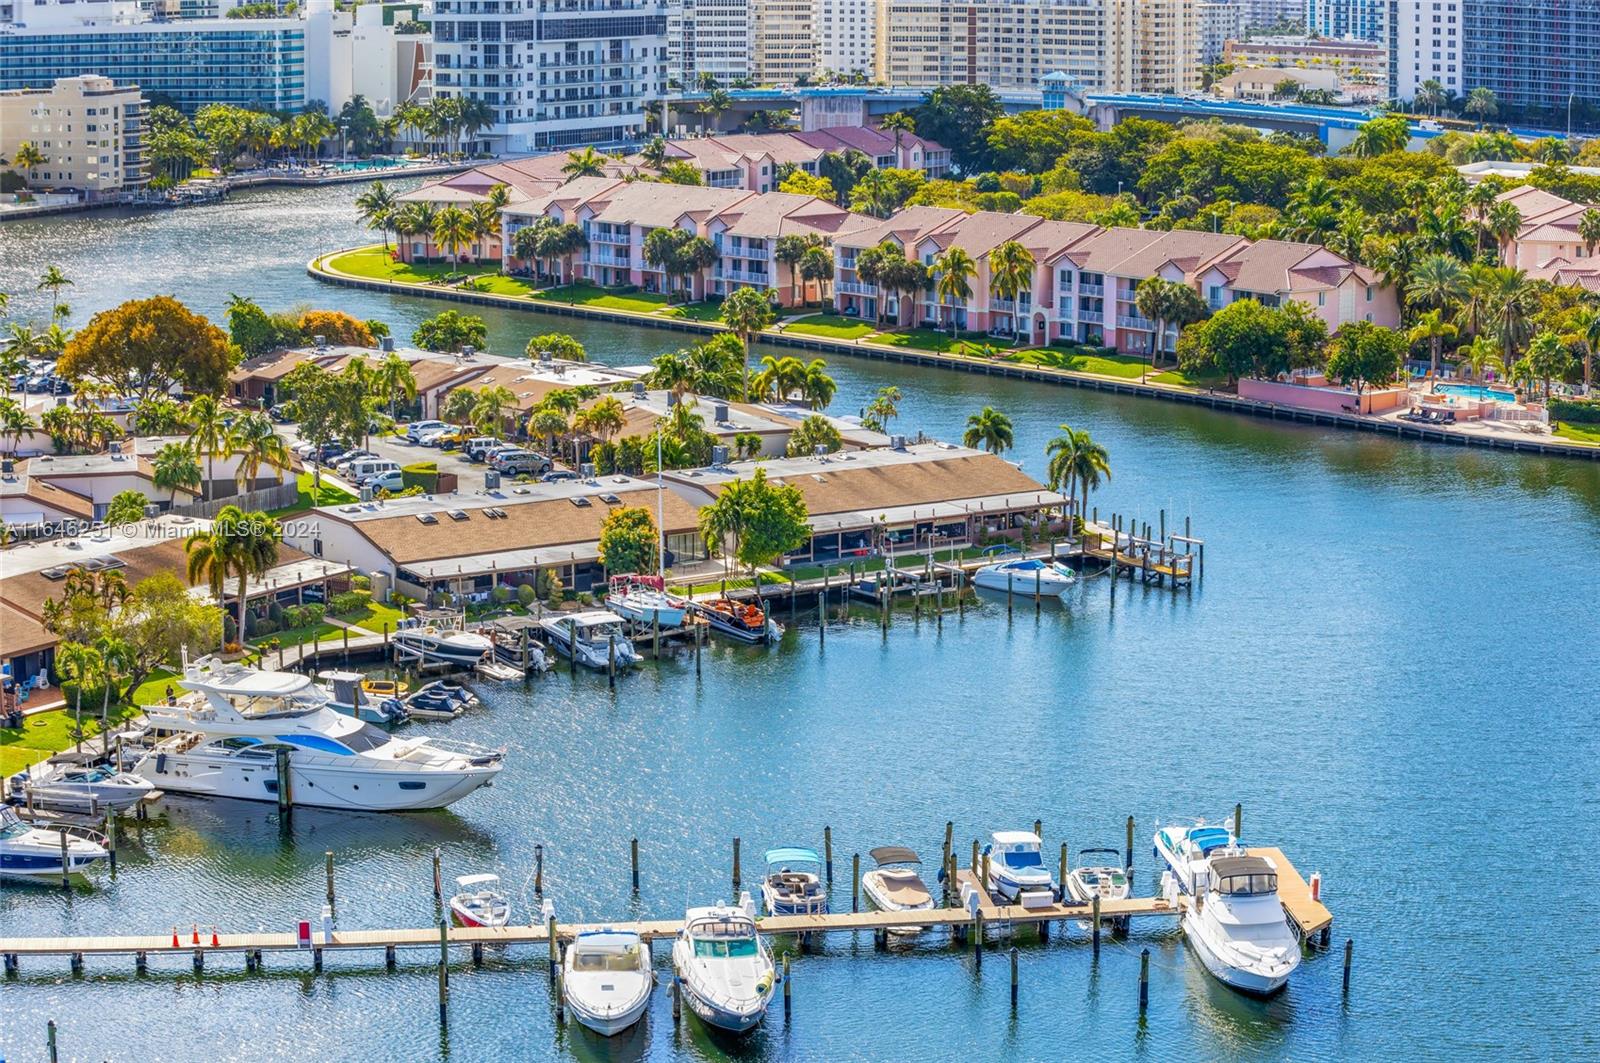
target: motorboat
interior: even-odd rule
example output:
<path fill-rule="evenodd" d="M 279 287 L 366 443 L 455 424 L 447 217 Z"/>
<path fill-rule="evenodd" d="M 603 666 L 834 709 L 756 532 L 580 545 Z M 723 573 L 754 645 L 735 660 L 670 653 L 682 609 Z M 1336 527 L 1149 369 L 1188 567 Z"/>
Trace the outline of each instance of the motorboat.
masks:
<path fill-rule="evenodd" d="M 401 680 L 388 679 L 368 676 L 363 676 L 360 683 L 362 692 L 372 699 L 380 701 L 391 698 L 402 698 L 407 691 L 407 683 Z"/>
<path fill-rule="evenodd" d="M 77 828 L 39 828 L 25 821 L 13 807 L 0 805 L 0 877 L 59 879 L 63 873 L 63 854 L 68 875 L 81 873 L 109 854 L 100 835 Z"/>
<path fill-rule="evenodd" d="M 329 705 L 337 711 L 368 723 L 384 726 L 394 726 L 406 721 L 409 717 L 401 698 L 395 694 L 376 694 L 368 689 L 368 681 L 361 673 L 337 670 L 325 670 L 317 674 L 317 678 L 323 682 L 329 697 Z"/>
<path fill-rule="evenodd" d="M 404 699 L 403 704 L 408 714 L 418 719 L 433 720 L 448 720 L 457 717 L 468 708 L 479 703 L 477 696 L 462 686 L 439 679 L 424 685 Z"/>
<path fill-rule="evenodd" d="M 675 628 L 682 625 L 688 612 L 689 603 L 686 599 L 667 593 L 662 577 L 632 574 L 611 577 L 605 604 L 614 612 L 628 620 L 641 625 L 659 625 L 664 628 Z"/>
<path fill-rule="evenodd" d="M 498 618 L 479 628 L 492 642 L 494 659 L 525 674 L 546 671 L 551 667 L 552 662 L 542 642 L 533 636 L 540 632 L 539 622 L 532 617 L 510 616 Z"/>
<path fill-rule="evenodd" d="M 1258 996 L 1268 996 L 1280 990 L 1301 961 L 1300 947 L 1278 897 L 1276 868 L 1270 859 L 1252 855 L 1215 855 L 1209 859 L 1209 875 L 1194 904 L 1186 909 L 1181 924 L 1187 941 L 1213 976 L 1235 990 Z M 1178 889 L 1173 872 L 1164 873 L 1171 902 L 1176 903 Z"/>
<path fill-rule="evenodd" d="M 441 664 L 469 670 L 494 648 L 490 639 L 481 633 L 462 629 L 460 615 L 441 610 L 432 610 L 397 622 L 396 629 L 390 636 L 398 657 L 412 659 L 424 664 Z"/>
<path fill-rule="evenodd" d="M 563 964 L 562 988 L 568 1010 L 580 1024 L 604 1036 L 612 1036 L 634 1025 L 645 1015 L 655 981 L 648 947 L 636 931 L 602 928 L 579 932 L 567 948 Z"/>
<path fill-rule="evenodd" d="M 783 634 L 782 626 L 768 616 L 759 606 L 726 598 L 719 598 L 694 602 L 691 611 L 704 618 L 714 631 L 737 640 L 752 644 L 777 641 Z"/>
<path fill-rule="evenodd" d="M 761 1022 L 774 991 L 776 975 L 771 953 L 756 931 L 753 901 L 745 893 L 738 907 L 722 904 L 687 909 L 683 926 L 674 942 L 672 958 L 684 1003 L 711 1027 L 738 1033 L 748 1032 Z"/>
<path fill-rule="evenodd" d="M 47 761 L 14 776 L 10 779 L 12 792 L 25 794 L 37 807 L 91 811 L 101 809 L 123 810 L 136 804 L 155 789 L 149 782 L 131 773 L 106 766 L 93 766 Z"/>
<path fill-rule="evenodd" d="M 821 878 L 823 859 L 812 849 L 796 847 L 782 847 L 765 852 L 767 871 L 761 883 L 763 901 L 769 914 L 779 916 L 828 913 L 828 892 Z"/>
<path fill-rule="evenodd" d="M 591 610 L 582 612 L 560 614 L 543 618 L 539 624 L 554 648 L 562 654 L 575 657 L 577 662 L 593 669 L 608 670 L 614 658 L 617 667 L 626 667 L 639 663 L 642 658 L 623 629 L 623 619 L 609 610 Z"/>
<path fill-rule="evenodd" d="M 1056 882 L 1042 860 L 1042 841 L 1036 834 L 1026 831 L 998 831 L 991 834 L 991 842 L 983 851 L 989 857 L 987 889 L 1009 902 L 1026 903 L 1025 897 L 1036 897 L 1042 894 L 1054 901 Z"/>
<path fill-rule="evenodd" d="M 1073 570 L 1058 561 L 1035 558 L 1017 558 L 983 566 L 974 572 L 970 580 L 975 586 L 989 590 L 1008 591 L 1026 595 L 1059 596 L 1067 592 L 1078 580 Z"/>
<path fill-rule="evenodd" d="M 1153 852 L 1156 859 L 1173 873 L 1179 889 L 1184 893 L 1193 895 L 1203 891 L 1209 874 L 1209 861 L 1212 855 L 1244 855 L 1230 831 L 1223 827 L 1210 825 L 1200 818 L 1193 826 L 1171 826 L 1159 828 L 1154 835 Z"/>
<path fill-rule="evenodd" d="M 505 894 L 499 890 L 499 875 L 483 873 L 461 876 L 456 879 L 457 892 L 450 897 L 448 904 L 453 922 L 458 926 L 477 928 L 506 926 L 510 918 L 510 903 Z"/>
<path fill-rule="evenodd" d="M 861 875 L 861 887 L 871 904 L 882 912 L 909 912 L 933 910 L 935 902 L 918 869 L 921 862 L 915 851 L 905 847 L 886 846 L 872 849 L 869 854 L 876 866 Z M 890 927 L 888 934 L 909 937 L 920 934 L 925 928 L 921 926 Z"/>
<path fill-rule="evenodd" d="M 149 729 L 168 733 L 145 748 L 131 771 L 166 792 L 261 801 L 279 801 L 281 785 L 292 805 L 367 811 L 403 811 L 445 807 L 493 781 L 503 767 L 504 751 L 435 738 L 402 738 L 332 709 L 327 693 L 302 674 L 258 669 L 209 657 L 185 661 L 179 683 L 190 692 L 171 703 L 146 707 Z M 280 754 L 286 765 L 286 777 L 279 777 Z"/>
<path fill-rule="evenodd" d="M 1132 880 L 1124 867 L 1114 861 L 1122 855 L 1118 850 L 1109 848 L 1088 848 L 1079 851 L 1079 865 L 1069 869 L 1063 886 L 1067 899 L 1078 904 L 1092 904 L 1097 896 L 1101 902 L 1126 899 L 1131 895 Z M 1110 855 L 1114 862 L 1097 864 L 1090 861 L 1099 855 Z"/>

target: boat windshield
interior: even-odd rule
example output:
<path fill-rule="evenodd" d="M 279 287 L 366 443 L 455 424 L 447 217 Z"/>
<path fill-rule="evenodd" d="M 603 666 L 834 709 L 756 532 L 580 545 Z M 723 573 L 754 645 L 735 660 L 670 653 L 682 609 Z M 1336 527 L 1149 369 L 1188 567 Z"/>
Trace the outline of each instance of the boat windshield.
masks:
<path fill-rule="evenodd" d="M 7 809 L 7 814 L 0 821 L 0 839 L 8 839 L 17 838 L 29 833 L 30 829 L 29 825 L 22 821 Z"/>
<path fill-rule="evenodd" d="M 720 959 L 730 958 L 755 957 L 758 951 L 755 939 L 750 937 L 726 939 L 695 939 L 695 956 Z"/>
<path fill-rule="evenodd" d="M 257 696 L 239 695 L 228 695 L 227 700 L 235 712 L 244 717 L 257 719 L 301 715 L 314 711 L 322 705 L 322 698 L 304 692 L 293 695 L 261 695 Z"/>
<path fill-rule="evenodd" d="M 1217 890 L 1220 894 L 1234 896 L 1267 895 L 1277 893 L 1277 875 L 1269 873 L 1256 873 L 1225 876 L 1220 879 Z"/>
<path fill-rule="evenodd" d="M 1013 867 L 1042 867 L 1042 856 L 1038 851 L 1030 850 L 1012 850 L 1002 854 L 1007 864 Z"/>
<path fill-rule="evenodd" d="M 629 972 L 638 969 L 638 955 L 639 949 L 637 945 L 629 945 L 622 949 L 608 949 L 591 952 L 578 951 L 574 956 L 574 970 L 584 972 Z"/>

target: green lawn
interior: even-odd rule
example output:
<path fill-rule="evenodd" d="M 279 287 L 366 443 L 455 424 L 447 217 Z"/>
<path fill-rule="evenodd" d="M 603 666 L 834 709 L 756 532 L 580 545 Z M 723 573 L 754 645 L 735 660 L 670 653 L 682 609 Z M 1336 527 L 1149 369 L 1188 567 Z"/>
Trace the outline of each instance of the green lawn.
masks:
<path fill-rule="evenodd" d="M 1052 346 L 1048 348 L 1023 350 L 1007 355 L 1007 360 L 1016 362 L 1125 379 L 1139 379 L 1145 372 L 1149 362 L 1137 356 L 1102 352 L 1097 348 L 1060 348 Z"/>
<path fill-rule="evenodd" d="M 397 621 L 403 617 L 402 612 L 394 607 L 378 602 L 370 601 L 361 609 L 351 613 L 338 615 L 338 619 L 355 626 L 360 627 L 374 634 L 383 634 L 383 624 L 387 623 L 389 632 L 395 631 Z"/>
<path fill-rule="evenodd" d="M 155 703 L 164 699 L 166 688 L 178 673 L 162 669 L 155 672 L 132 692 L 131 699 L 134 704 L 141 707 Z M 174 683 L 175 692 L 179 689 Z"/>
<path fill-rule="evenodd" d="M 900 347 L 906 347 L 934 352 L 968 355 L 981 355 L 985 347 L 1004 349 L 1015 347 L 1015 342 L 977 332 L 963 332 L 952 338 L 948 332 L 924 328 L 903 328 L 875 333 L 868 337 L 868 342 Z"/>
<path fill-rule="evenodd" d="M 320 641 L 326 641 L 330 635 L 335 636 L 333 642 L 342 642 L 341 629 L 325 621 L 314 625 L 281 630 L 268 635 L 260 636 L 247 640 L 247 644 L 258 649 L 263 649 L 263 644 L 271 640 L 277 640 L 280 645 L 285 648 L 311 642 L 314 638 Z"/>
<path fill-rule="evenodd" d="M 853 340 L 873 334 L 876 330 L 876 325 L 859 319 L 835 314 L 814 314 L 783 325 L 782 332 L 846 340 Z"/>
<path fill-rule="evenodd" d="M 704 322 L 721 322 L 721 302 L 713 303 L 705 301 L 663 308 L 659 312 L 660 316 L 672 317 Z"/>
<path fill-rule="evenodd" d="M 1226 383 L 1226 377 L 1220 374 L 1200 374 L 1178 369 L 1171 369 L 1149 376 L 1149 380 L 1165 384 L 1184 386 L 1199 389 L 1214 389 L 1223 387 Z"/>
<path fill-rule="evenodd" d="M 1600 445 L 1600 425 L 1578 424 L 1562 421 L 1554 431 L 1554 435 L 1561 438 L 1576 442 Z"/>
<path fill-rule="evenodd" d="M 689 585 L 678 584 L 669 588 L 672 592 L 679 594 L 698 595 L 722 591 L 724 581 L 720 579 Z M 755 585 L 751 579 L 744 577 L 731 577 L 726 580 L 726 587 L 728 591 L 752 589 Z M 763 585 L 775 585 L 789 583 L 790 579 L 785 575 L 769 572 L 759 572 L 759 578 Z"/>
<path fill-rule="evenodd" d="M 7 729 L 0 733 L 0 773 L 7 776 L 76 745 L 73 736 L 73 714 L 70 707 L 64 709 L 48 711 L 25 717 L 22 729 L 18 731 Z M 86 743 L 99 732 L 99 704 L 84 703 L 82 714 Z M 109 716 L 109 723 L 114 728 L 140 711 L 136 706 L 126 705 L 119 709 L 113 709 Z"/>
<path fill-rule="evenodd" d="M 649 314 L 657 312 L 669 304 L 666 295 L 641 291 L 622 293 L 591 284 L 581 283 L 530 291 L 530 297 L 538 300 Z"/>
<path fill-rule="evenodd" d="M 318 489 L 313 488 L 313 474 L 309 472 L 302 472 L 297 479 L 298 495 L 296 503 L 267 512 L 269 516 L 276 518 L 306 511 L 318 505 L 340 505 L 358 501 L 357 497 L 339 487 L 325 483 Z"/>
<path fill-rule="evenodd" d="M 394 261 L 388 251 L 379 245 L 347 252 L 324 259 L 322 264 L 332 270 L 356 276 L 402 283 L 422 284 L 434 283 L 451 274 L 464 274 L 474 279 L 479 290 L 514 296 L 525 296 L 533 289 L 526 281 L 501 275 L 498 265 L 465 263 L 453 268 L 449 263 L 429 263 L 413 264 Z"/>

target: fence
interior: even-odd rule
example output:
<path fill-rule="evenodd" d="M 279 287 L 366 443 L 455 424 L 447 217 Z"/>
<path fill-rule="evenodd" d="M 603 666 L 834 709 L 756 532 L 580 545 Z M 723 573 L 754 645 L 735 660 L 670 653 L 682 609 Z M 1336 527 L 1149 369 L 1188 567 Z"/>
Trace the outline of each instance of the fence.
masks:
<path fill-rule="evenodd" d="M 248 511 L 280 509 L 294 504 L 299 497 L 298 484 L 292 481 L 287 483 L 215 499 L 171 506 L 170 512 L 175 514 L 210 519 L 227 506 L 233 505 Z"/>

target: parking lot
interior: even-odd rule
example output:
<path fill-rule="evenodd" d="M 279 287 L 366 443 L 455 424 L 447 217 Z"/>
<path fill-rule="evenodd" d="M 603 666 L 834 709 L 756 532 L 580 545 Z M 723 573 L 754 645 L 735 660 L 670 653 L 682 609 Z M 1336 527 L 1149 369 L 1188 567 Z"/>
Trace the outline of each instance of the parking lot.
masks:
<path fill-rule="evenodd" d="M 459 489 L 474 490 L 482 487 L 484 474 L 490 467 L 484 463 L 472 463 L 458 450 L 443 451 L 437 448 L 415 444 L 404 438 L 382 437 L 374 434 L 364 447 L 383 459 L 393 461 L 403 467 L 409 465 L 426 462 L 433 462 L 440 473 L 451 473 L 457 477 Z M 299 435 L 295 424 L 279 424 L 278 431 L 292 445 L 303 441 Z M 557 468 L 565 468 L 557 461 Z"/>

